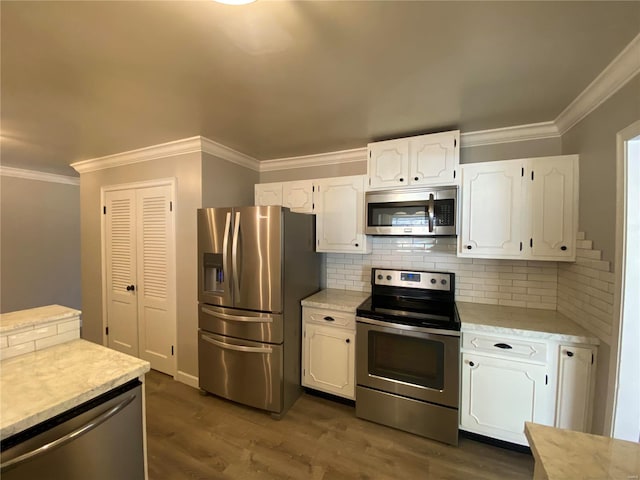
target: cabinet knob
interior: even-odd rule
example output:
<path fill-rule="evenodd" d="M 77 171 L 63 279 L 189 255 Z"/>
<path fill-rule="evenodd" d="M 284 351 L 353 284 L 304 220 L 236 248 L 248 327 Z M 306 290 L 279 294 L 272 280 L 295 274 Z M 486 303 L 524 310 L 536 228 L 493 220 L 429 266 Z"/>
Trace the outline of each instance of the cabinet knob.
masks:
<path fill-rule="evenodd" d="M 350 339 L 348 337 L 346 340 L 346 343 L 350 343 Z"/>
<path fill-rule="evenodd" d="M 563 251 L 566 251 L 567 250 L 567 246 L 563 245 L 560 249 Z"/>
<path fill-rule="evenodd" d="M 404 178 L 400 178 L 399 180 L 400 182 L 404 182 Z"/>
<path fill-rule="evenodd" d="M 566 351 L 567 356 L 569 357 L 573 357 L 574 355 L 574 353 L 570 351 Z"/>
<path fill-rule="evenodd" d="M 135 291 L 135 286 L 133 285 L 128 285 L 126 288 L 127 291 Z"/>
<path fill-rule="evenodd" d="M 472 361 L 469 361 L 469 365 L 472 367 L 476 366 L 474 365 L 476 364 Z"/>
<path fill-rule="evenodd" d="M 420 178 L 416 176 L 415 178 L 414 176 L 414 181 L 418 181 L 419 179 Z"/>
<path fill-rule="evenodd" d="M 360 245 L 357 243 L 355 243 L 355 247 L 358 247 Z"/>
<path fill-rule="evenodd" d="M 471 250 L 472 248 L 472 246 L 471 245 L 467 245 L 466 248 L 466 249 Z"/>

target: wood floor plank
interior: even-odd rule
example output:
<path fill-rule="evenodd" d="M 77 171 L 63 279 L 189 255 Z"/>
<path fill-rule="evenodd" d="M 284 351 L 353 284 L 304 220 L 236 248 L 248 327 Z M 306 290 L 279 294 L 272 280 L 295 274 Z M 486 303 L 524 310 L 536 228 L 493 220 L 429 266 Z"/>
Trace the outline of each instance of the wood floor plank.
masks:
<path fill-rule="evenodd" d="M 531 455 L 505 450 L 462 437 L 457 448 L 356 418 L 354 407 L 305 393 L 281 420 L 275 420 L 264 412 L 211 396 L 201 396 L 198 390 L 180 383 L 161 373 L 151 371 L 146 377 L 146 394 L 149 476 L 150 480 L 232 479 L 253 480 L 289 479 L 332 480 L 373 479 L 379 480 L 464 479 L 484 480 L 503 479 L 531 479 L 533 472 L 533 459 Z"/>

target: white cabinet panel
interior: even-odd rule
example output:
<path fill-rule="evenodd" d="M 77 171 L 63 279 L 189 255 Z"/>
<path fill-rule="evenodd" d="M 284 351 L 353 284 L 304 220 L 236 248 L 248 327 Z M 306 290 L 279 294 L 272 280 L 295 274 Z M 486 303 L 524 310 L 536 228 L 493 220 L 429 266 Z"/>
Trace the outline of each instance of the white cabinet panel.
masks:
<path fill-rule="evenodd" d="M 462 218 L 458 252 L 459 256 L 481 257 L 520 257 L 522 249 L 521 231 L 522 201 L 522 162 L 512 161 L 508 162 L 491 162 L 491 164 L 474 164 L 462 166 Z"/>
<path fill-rule="evenodd" d="M 386 188 L 392 188 L 408 184 L 409 145 L 407 139 L 400 139 L 369 144 L 369 188 L 373 189 Z"/>
<path fill-rule="evenodd" d="M 593 379 L 595 352 L 591 347 L 581 347 L 566 345 L 560 345 L 559 350 L 558 373 L 558 388 L 555 427 L 585 432 L 590 431 L 590 411 L 593 386 Z"/>
<path fill-rule="evenodd" d="M 317 252 L 356 253 L 368 253 L 367 239 L 364 230 L 364 176 L 349 176 L 317 180 L 316 187 L 317 200 L 315 201 L 316 213 L 316 220 Z"/>
<path fill-rule="evenodd" d="M 291 211 L 302 213 L 313 213 L 314 206 L 313 189 L 313 180 L 307 180 L 305 181 L 300 181 L 284 182 L 282 185 L 282 205 L 291 209 Z"/>
<path fill-rule="evenodd" d="M 524 432 L 524 422 L 529 421 L 549 425 L 553 424 L 553 413 L 551 391 L 549 387 L 546 366 L 467 353 L 462 353 L 462 364 L 461 429 L 523 445 L 528 445 Z"/>
<path fill-rule="evenodd" d="M 254 188 L 255 194 L 255 206 L 262 206 L 283 205 L 283 194 L 282 183 L 265 183 L 261 184 L 255 184 Z"/>

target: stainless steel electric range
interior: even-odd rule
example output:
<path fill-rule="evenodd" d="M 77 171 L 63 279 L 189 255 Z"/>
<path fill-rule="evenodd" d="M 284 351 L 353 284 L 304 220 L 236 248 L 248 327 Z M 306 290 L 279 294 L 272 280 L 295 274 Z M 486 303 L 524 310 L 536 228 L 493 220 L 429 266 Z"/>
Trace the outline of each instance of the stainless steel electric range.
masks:
<path fill-rule="evenodd" d="M 454 301 L 455 274 L 446 272 L 411 271 L 373 268 L 371 277 L 372 294 L 357 310 L 356 361 L 356 416 L 457 446 L 458 440 L 460 328 L 460 322 Z"/>

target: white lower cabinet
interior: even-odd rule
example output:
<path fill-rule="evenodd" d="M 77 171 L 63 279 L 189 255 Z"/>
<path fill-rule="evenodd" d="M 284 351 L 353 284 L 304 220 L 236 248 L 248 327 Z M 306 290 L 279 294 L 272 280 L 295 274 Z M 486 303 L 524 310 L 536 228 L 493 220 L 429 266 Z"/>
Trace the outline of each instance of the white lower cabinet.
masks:
<path fill-rule="evenodd" d="M 561 343 L 550 340 L 514 335 L 499 336 L 487 335 L 481 332 L 464 331 L 462 335 L 460 429 L 493 438 L 522 445 L 528 445 L 524 432 L 524 422 L 531 422 L 584 432 L 590 432 L 596 354 L 598 347 L 591 345 Z"/>
<path fill-rule="evenodd" d="M 303 307 L 302 381 L 303 386 L 349 399 L 355 399 L 355 315 L 342 312 Z"/>
<path fill-rule="evenodd" d="M 553 424 L 553 414 L 551 393 L 546 366 L 476 354 L 462 353 L 462 378 L 461 425 L 464 430 L 523 445 L 527 444 L 524 432 L 524 421 L 530 421 L 549 425 Z"/>
<path fill-rule="evenodd" d="M 558 388 L 556 410 L 555 427 L 585 432 L 589 432 L 591 427 L 591 413 L 594 388 L 594 381 L 596 353 L 595 347 L 589 346 L 580 346 L 561 344 L 559 348 L 558 365 Z"/>

